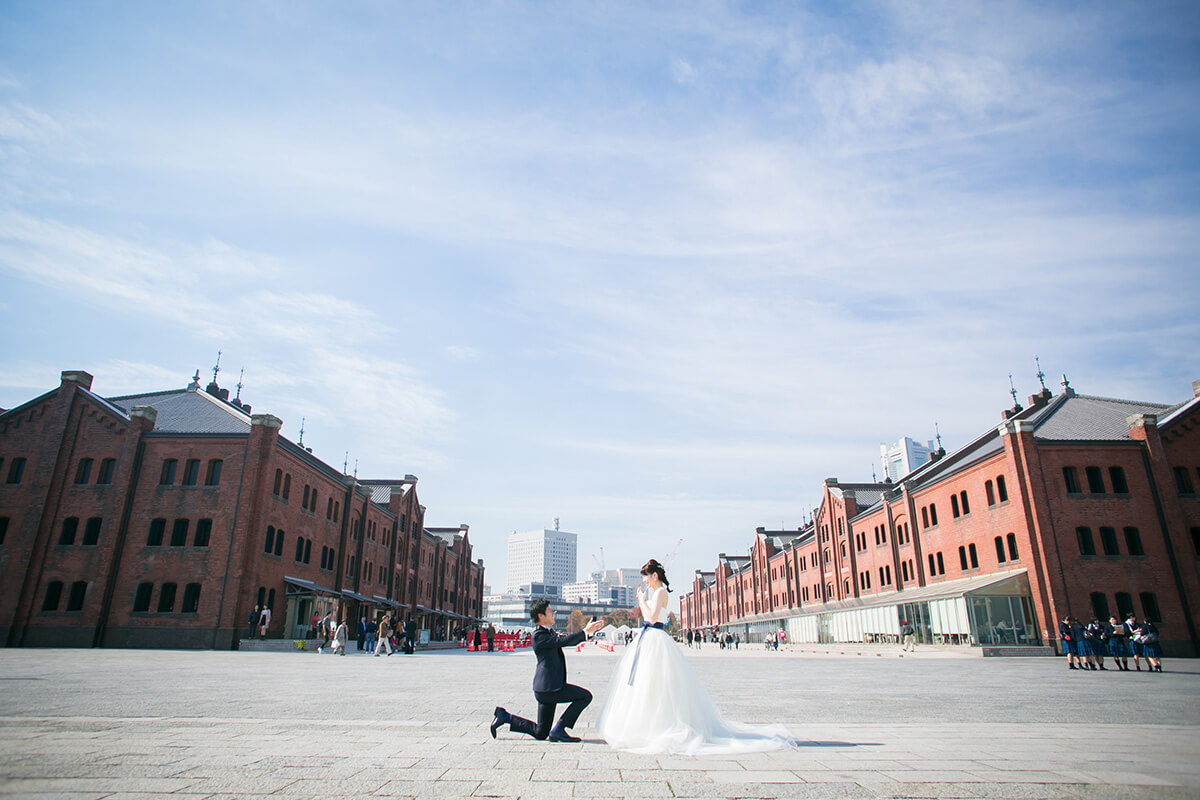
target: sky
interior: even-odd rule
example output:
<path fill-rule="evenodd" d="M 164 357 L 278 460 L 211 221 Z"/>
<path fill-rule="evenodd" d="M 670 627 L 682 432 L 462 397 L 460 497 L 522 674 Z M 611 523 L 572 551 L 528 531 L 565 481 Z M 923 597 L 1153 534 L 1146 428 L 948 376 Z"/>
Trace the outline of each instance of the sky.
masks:
<path fill-rule="evenodd" d="M 685 592 L 694 571 L 751 548 L 755 528 L 797 528 L 814 508 L 825 477 L 866 482 L 879 467 L 879 443 L 940 435 L 951 451 L 1000 421 L 1012 379 L 1021 400 L 1038 390 L 1036 357 L 1056 393 L 1063 373 L 1079 393 L 1176 404 L 1200 376 L 1200 7 L 1194 3 L 570 3 L 239 2 L 0 4 L 0 406 L 8 409 L 57 386 L 61 370 L 86 369 L 102 396 L 184 387 L 197 369 L 206 383 L 221 351 L 219 382 L 267 413 L 328 463 L 374 479 L 416 474 L 429 526 L 467 525 L 491 587 L 503 587 L 506 534 L 552 526 L 580 534 L 579 568 L 635 566 L 657 556 Z"/>

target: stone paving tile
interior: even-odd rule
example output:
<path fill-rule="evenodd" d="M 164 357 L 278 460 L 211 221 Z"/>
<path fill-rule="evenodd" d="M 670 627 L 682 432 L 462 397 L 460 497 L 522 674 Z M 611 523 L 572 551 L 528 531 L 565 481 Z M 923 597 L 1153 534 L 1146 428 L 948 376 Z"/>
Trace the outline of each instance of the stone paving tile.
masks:
<path fill-rule="evenodd" d="M 743 783 L 749 780 L 759 783 L 769 784 L 776 783 L 782 784 L 799 783 L 804 781 L 793 772 L 781 770 L 760 770 L 742 772 L 716 771 L 707 774 L 707 777 L 715 783 Z"/>
<path fill-rule="evenodd" d="M 574 798 L 614 798 L 671 797 L 675 796 L 667 783 L 643 783 L 632 784 L 615 781 L 589 781 L 574 784 Z"/>
<path fill-rule="evenodd" d="M 130 791 L 152 792 L 164 795 L 183 790 L 197 781 L 191 780 L 182 781 L 171 779 L 144 778 L 36 778 L 34 779 L 7 779 L 0 783 L 0 795 L 7 794 L 25 795 L 36 793 L 84 793 Z"/>
<path fill-rule="evenodd" d="M 455 798 L 471 796 L 480 785 L 479 781 L 427 781 L 393 780 L 376 790 L 372 796 L 385 797 L 422 797 Z"/>

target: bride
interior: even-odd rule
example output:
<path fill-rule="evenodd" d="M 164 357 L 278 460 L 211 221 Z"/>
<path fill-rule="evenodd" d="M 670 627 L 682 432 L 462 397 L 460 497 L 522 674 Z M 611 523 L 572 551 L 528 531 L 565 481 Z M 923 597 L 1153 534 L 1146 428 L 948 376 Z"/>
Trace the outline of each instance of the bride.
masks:
<path fill-rule="evenodd" d="M 641 630 L 622 658 L 612 676 L 609 692 L 596 724 L 600 734 L 613 748 L 638 753 L 670 753 L 694 755 L 726 754 L 779 749 L 791 746 L 794 741 L 782 727 L 753 727 L 724 720 L 709 698 L 682 651 L 664 629 L 669 583 L 662 565 L 652 558 L 641 569 L 644 586 L 637 587 L 638 601 L 643 619 Z"/>

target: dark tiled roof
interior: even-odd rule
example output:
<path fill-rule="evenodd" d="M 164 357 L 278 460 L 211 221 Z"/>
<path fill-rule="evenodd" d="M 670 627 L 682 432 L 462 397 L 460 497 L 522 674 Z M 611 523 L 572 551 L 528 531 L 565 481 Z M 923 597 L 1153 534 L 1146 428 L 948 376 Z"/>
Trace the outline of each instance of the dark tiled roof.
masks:
<path fill-rule="evenodd" d="M 251 428 L 250 417 L 233 406 L 202 391 L 175 390 L 110 398 L 107 400 L 128 414 L 135 406 L 152 406 L 158 411 L 155 423 L 155 431 L 169 433 L 248 434 Z"/>
<path fill-rule="evenodd" d="M 1159 414 L 1172 408 L 1162 404 L 1078 395 L 1065 397 L 1065 401 L 1048 410 L 1036 423 L 1034 434 L 1037 439 L 1046 440 L 1100 441 L 1130 440 L 1127 417 L 1136 414 Z"/>

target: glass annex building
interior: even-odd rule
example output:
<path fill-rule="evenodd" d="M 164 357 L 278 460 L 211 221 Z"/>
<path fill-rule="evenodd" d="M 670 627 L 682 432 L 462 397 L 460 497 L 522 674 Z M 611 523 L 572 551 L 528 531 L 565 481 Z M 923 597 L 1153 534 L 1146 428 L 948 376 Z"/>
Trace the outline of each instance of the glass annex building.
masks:
<path fill-rule="evenodd" d="M 928 586 L 903 592 L 903 602 L 898 602 L 899 594 L 870 596 L 865 599 L 826 604 L 820 613 L 784 616 L 730 623 L 724 627 L 748 641 L 759 641 L 783 627 L 791 643 L 877 643 L 900 642 L 901 623 L 908 620 L 913 624 L 918 642 L 930 644 L 983 645 L 1040 645 L 1028 578 L 1024 569 Z"/>

